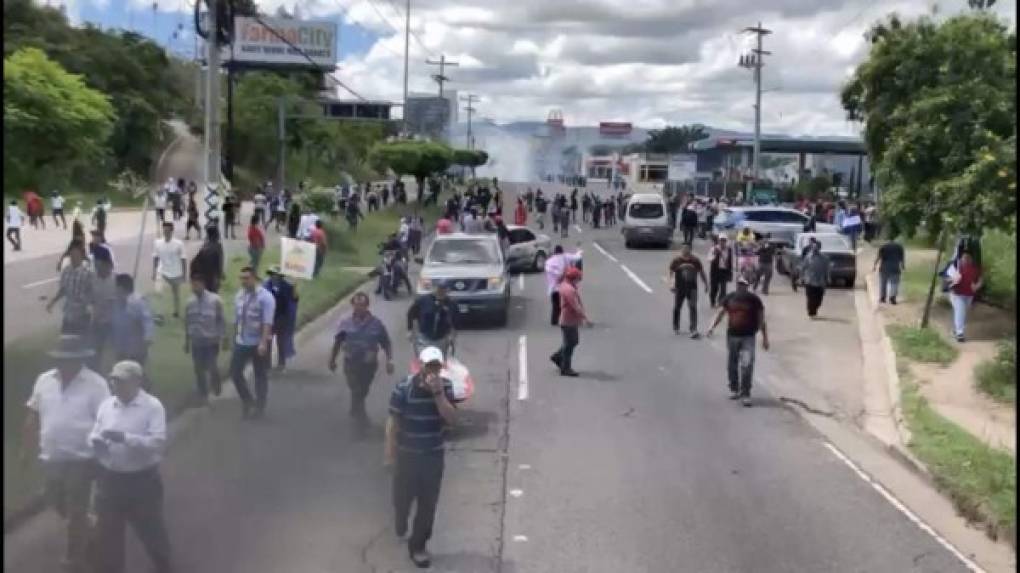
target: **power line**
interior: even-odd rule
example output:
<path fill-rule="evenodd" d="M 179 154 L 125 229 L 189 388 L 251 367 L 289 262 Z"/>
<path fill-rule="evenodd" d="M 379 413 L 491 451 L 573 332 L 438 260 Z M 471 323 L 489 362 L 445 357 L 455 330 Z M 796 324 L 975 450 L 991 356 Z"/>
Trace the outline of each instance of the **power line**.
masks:
<path fill-rule="evenodd" d="M 437 54 L 427 47 L 418 35 L 413 30 L 409 30 L 410 34 L 428 55 L 435 57 Z M 393 7 L 398 16 L 400 15 L 400 11 L 396 5 L 393 0 L 387 0 L 390 6 Z M 373 0 L 369 0 L 370 2 Z"/>
<path fill-rule="evenodd" d="M 368 26 L 354 18 L 350 13 L 349 9 L 337 0 L 335 0 L 336 6 L 341 10 L 343 19 L 347 20 L 351 24 L 356 25 L 361 28 L 368 29 Z M 374 43 L 382 46 L 384 50 L 397 57 L 402 57 L 402 55 L 386 45 L 380 40 Z"/>

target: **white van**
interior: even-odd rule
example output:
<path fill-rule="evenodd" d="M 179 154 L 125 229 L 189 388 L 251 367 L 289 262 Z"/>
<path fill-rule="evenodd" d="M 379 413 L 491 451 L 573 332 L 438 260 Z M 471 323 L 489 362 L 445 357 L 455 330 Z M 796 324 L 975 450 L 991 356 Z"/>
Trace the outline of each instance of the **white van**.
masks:
<path fill-rule="evenodd" d="M 666 202 L 661 194 L 653 193 L 646 194 L 635 194 L 627 202 L 622 230 L 627 248 L 639 243 L 655 243 L 667 247 L 671 245 L 673 230 L 671 226 Z"/>

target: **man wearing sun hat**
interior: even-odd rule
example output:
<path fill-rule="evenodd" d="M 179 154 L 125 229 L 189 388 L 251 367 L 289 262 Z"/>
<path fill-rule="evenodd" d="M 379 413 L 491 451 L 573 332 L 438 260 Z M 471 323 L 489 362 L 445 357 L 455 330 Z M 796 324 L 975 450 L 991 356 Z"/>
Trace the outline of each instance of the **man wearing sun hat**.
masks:
<path fill-rule="evenodd" d="M 96 500 L 97 526 L 97 570 L 106 573 L 123 573 L 125 569 L 125 528 L 129 523 L 152 561 L 156 573 L 170 572 L 170 546 L 163 513 L 163 485 L 158 469 L 166 443 L 166 422 L 165 409 L 159 400 L 142 389 L 144 374 L 141 364 L 126 359 L 114 365 L 108 377 L 114 393 L 101 404 L 89 438 L 100 467 Z"/>
<path fill-rule="evenodd" d="M 440 375 L 444 360 L 443 352 L 432 345 L 420 350 L 419 359 L 422 366 L 418 373 L 408 376 L 394 388 L 390 400 L 390 416 L 386 426 L 387 462 L 396 461 L 393 485 L 393 497 L 396 533 L 400 538 L 406 534 L 411 505 L 416 501 L 416 511 L 408 546 L 410 558 L 420 568 L 430 567 L 430 557 L 426 545 L 431 536 L 444 468 L 443 428 L 454 423 L 455 417 L 454 396 L 451 382 Z"/>
<path fill-rule="evenodd" d="M 22 455 L 24 459 L 38 445 L 38 456 L 44 470 L 46 499 L 67 523 L 67 543 L 64 565 L 71 571 L 84 571 L 88 565 L 86 552 L 89 535 L 88 511 L 95 472 L 94 452 L 88 439 L 101 405 L 111 394 L 104 378 L 85 366 L 94 353 L 82 336 L 65 335 L 60 338 L 58 347 L 48 353 L 55 363 L 55 368 L 41 374 L 36 381 L 31 396 L 26 404 L 29 410 L 26 417 Z"/>

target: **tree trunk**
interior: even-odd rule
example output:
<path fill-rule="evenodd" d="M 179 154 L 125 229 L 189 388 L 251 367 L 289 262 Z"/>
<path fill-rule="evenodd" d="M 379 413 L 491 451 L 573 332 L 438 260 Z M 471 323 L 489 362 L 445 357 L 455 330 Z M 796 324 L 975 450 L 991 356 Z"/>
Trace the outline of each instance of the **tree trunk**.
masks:
<path fill-rule="evenodd" d="M 942 261 L 942 257 L 945 247 L 945 238 L 946 232 L 944 228 L 939 232 L 938 247 L 936 261 L 925 304 L 923 311 L 920 327 L 923 329 L 928 327 L 931 309 L 933 302 L 936 286 L 938 282 L 939 269 Z"/>

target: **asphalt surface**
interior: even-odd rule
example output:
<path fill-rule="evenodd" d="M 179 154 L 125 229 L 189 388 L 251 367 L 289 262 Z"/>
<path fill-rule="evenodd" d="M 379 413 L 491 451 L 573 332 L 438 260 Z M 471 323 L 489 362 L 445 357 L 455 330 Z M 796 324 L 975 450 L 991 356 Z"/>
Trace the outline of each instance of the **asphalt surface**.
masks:
<path fill-rule="evenodd" d="M 754 407 L 745 409 L 727 399 L 722 328 L 713 340 L 673 336 L 670 324 L 671 296 L 661 279 L 670 254 L 661 250 L 625 250 L 618 230 L 572 231 L 568 244 L 584 241 L 586 271 L 581 293 L 596 327 L 583 331 L 574 364 L 581 378 L 560 378 L 547 358 L 559 345 L 559 331 L 549 325 L 544 278 L 536 273 L 514 281 L 513 311 L 507 328 L 471 328 L 461 332 L 456 351 L 476 378 L 476 395 L 462 407 L 451 439 L 432 549 L 435 571 L 482 572 L 789 572 L 793 571 L 942 572 L 967 570 L 964 563 L 900 512 L 829 450 L 821 436 L 773 395 L 768 381 L 796 376 L 777 359 L 783 345 L 767 354 L 759 348 Z M 346 418 L 347 392 L 341 376 L 325 369 L 336 314 L 299 341 L 298 358 L 289 371 L 272 377 L 267 420 L 241 423 L 237 400 L 223 399 L 196 415 L 174 442 L 163 465 L 167 516 L 179 571 L 277 573 L 412 571 L 406 552 L 393 533 L 389 473 L 381 466 L 383 421 L 389 392 L 399 376 L 378 375 L 367 404 L 376 428 L 366 437 L 358 438 Z M 4 571 L 57 572 L 62 541 L 57 521 L 49 513 L 5 538 Z M 396 343 L 397 369 L 407 368 L 411 348 L 402 334 L 407 297 L 391 303 L 373 299 L 372 310 L 386 322 Z M 132 546 L 129 571 L 146 571 L 144 557 Z M 701 329 L 709 325 L 707 297 L 700 293 Z M 593 240 L 620 262 L 615 262 L 592 247 Z"/>

